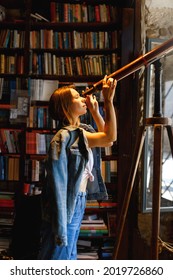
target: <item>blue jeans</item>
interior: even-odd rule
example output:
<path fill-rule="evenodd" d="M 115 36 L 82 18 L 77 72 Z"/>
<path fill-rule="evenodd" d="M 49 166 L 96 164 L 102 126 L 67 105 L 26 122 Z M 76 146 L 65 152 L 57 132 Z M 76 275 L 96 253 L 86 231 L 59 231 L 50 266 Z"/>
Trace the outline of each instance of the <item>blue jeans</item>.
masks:
<path fill-rule="evenodd" d="M 40 260 L 76 260 L 77 258 L 77 243 L 80 230 L 80 228 L 84 213 L 86 204 L 86 193 L 80 192 L 77 197 L 76 204 L 73 216 L 71 223 L 67 225 L 67 232 L 68 246 L 57 246 L 55 243 L 55 238 L 51 228 L 51 224 L 45 221 L 43 222 L 41 236 L 42 240 L 41 243 L 41 247 L 38 258 Z"/>

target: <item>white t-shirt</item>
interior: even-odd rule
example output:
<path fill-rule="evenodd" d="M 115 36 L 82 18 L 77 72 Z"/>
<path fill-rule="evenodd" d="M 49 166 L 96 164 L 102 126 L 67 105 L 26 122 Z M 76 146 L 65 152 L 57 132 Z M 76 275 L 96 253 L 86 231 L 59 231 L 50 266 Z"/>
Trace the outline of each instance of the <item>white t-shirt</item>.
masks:
<path fill-rule="evenodd" d="M 93 164 L 94 162 L 92 150 L 89 147 L 88 151 L 89 149 L 89 158 L 84 171 L 82 177 L 80 188 L 81 193 L 82 192 L 85 192 L 86 190 L 87 183 L 89 178 L 90 181 L 94 181 L 94 177 L 92 173 Z"/>

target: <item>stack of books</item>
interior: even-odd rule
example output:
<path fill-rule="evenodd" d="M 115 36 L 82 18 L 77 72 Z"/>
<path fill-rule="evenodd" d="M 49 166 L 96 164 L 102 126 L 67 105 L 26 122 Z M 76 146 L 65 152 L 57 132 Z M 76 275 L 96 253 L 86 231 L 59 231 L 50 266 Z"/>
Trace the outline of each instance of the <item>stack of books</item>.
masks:
<path fill-rule="evenodd" d="M 87 217 L 91 217 L 92 215 L 88 216 L 84 216 L 84 220 L 83 218 L 82 223 L 80 229 L 80 236 L 99 236 L 108 235 L 108 228 L 103 219 L 99 218 L 100 219 L 92 219 Z"/>
<path fill-rule="evenodd" d="M 100 250 L 100 258 L 105 260 L 112 259 L 114 247 L 114 240 L 112 240 L 108 239 L 110 240 L 105 240 L 103 243 L 103 245 Z"/>
<path fill-rule="evenodd" d="M 10 192 L 0 192 L 0 252 L 4 250 L 8 249 L 10 243 L 12 231 L 12 227 L 14 220 L 14 193 Z"/>
<path fill-rule="evenodd" d="M 79 239 L 77 245 L 77 252 L 78 250 L 77 259 L 80 260 L 95 260 L 99 259 L 98 248 L 98 246 L 96 245 L 92 245 L 92 244 L 91 240 L 85 240 Z"/>

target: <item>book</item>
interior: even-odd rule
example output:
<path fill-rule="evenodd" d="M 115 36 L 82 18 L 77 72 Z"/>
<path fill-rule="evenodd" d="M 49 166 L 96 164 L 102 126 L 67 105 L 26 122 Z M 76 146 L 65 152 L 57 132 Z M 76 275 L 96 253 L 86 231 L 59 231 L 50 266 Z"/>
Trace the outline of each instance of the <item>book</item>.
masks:
<path fill-rule="evenodd" d="M 0 148 L 2 153 L 4 153 L 8 152 L 8 148 L 7 143 L 6 136 L 3 129 L 1 129 L 0 132 Z"/>
<path fill-rule="evenodd" d="M 13 153 L 14 152 L 12 142 L 10 136 L 10 130 L 6 130 L 5 128 L 4 132 L 6 139 L 7 146 L 8 150 L 9 153 Z"/>
<path fill-rule="evenodd" d="M 45 101 L 49 101 L 50 97 L 55 90 L 59 87 L 59 81 L 55 80 L 46 80 L 40 79 L 34 80 L 36 79 L 31 79 L 29 89 L 30 87 L 30 92 L 31 100 L 38 100 Z"/>
<path fill-rule="evenodd" d="M 18 181 L 19 179 L 19 169 L 20 171 L 19 164 L 19 158 L 14 158 L 14 163 L 13 176 L 13 180 L 14 180 Z"/>
<path fill-rule="evenodd" d="M 99 202 L 96 200 L 90 200 L 88 201 L 87 199 L 86 206 L 88 208 L 99 208 Z"/>
<path fill-rule="evenodd" d="M 109 213 L 107 214 L 108 226 L 109 232 L 109 236 L 115 236 L 117 223 L 117 214 L 115 213 Z"/>
<path fill-rule="evenodd" d="M 91 247 L 91 241 L 89 240 L 84 240 L 78 239 L 77 244 L 78 246 Z"/>
<path fill-rule="evenodd" d="M 3 156 L 0 156 L 0 180 L 4 180 L 5 178 L 5 177 L 4 170 L 5 172 L 4 167 L 4 160 Z"/>
<path fill-rule="evenodd" d="M 56 22 L 56 2 L 50 2 L 50 14 L 51 22 Z"/>
<path fill-rule="evenodd" d="M 117 207 L 118 203 L 113 201 L 110 201 L 106 200 L 108 201 L 103 201 L 99 202 L 99 207 L 102 208 L 112 208 Z"/>
<path fill-rule="evenodd" d="M 89 220 L 87 220 L 83 219 L 82 222 L 83 225 L 92 224 L 96 224 L 100 225 L 104 224 L 104 223 L 103 219 Z"/>
<path fill-rule="evenodd" d="M 26 153 L 29 154 L 35 154 L 37 153 L 36 142 L 36 133 L 34 132 L 26 132 L 26 140 L 27 138 L 26 145 Z"/>
<path fill-rule="evenodd" d="M 98 228 L 97 230 L 97 228 L 93 229 L 92 228 L 90 229 L 82 229 L 84 228 L 80 229 L 80 234 L 94 233 L 98 234 L 99 233 L 108 233 L 108 231 L 107 227 L 103 229 Z"/>
<path fill-rule="evenodd" d="M 107 231 L 107 227 L 104 223 L 102 224 L 92 224 L 84 225 L 86 224 L 81 224 L 80 230 L 103 230 L 101 229 L 105 230 L 106 229 Z"/>
<path fill-rule="evenodd" d="M 12 207 L 13 209 L 14 205 L 14 200 L 10 199 L 0 199 L 0 207 Z"/>
<path fill-rule="evenodd" d="M 46 135 L 44 135 L 46 134 L 36 133 L 36 148 L 37 146 L 36 150 L 36 153 L 39 154 L 46 154 Z"/>
<path fill-rule="evenodd" d="M 3 88 L 4 82 L 4 78 L 0 78 L 0 99 L 2 99 Z"/>
<path fill-rule="evenodd" d="M 89 253 L 85 252 L 87 253 L 78 253 L 77 255 L 77 259 L 80 260 L 95 260 L 99 259 L 98 253 L 92 253 L 94 254 Z"/>
<path fill-rule="evenodd" d="M 84 232 L 80 231 L 79 236 L 82 237 L 89 237 L 96 236 L 94 237 L 101 236 L 105 236 L 103 235 L 107 236 L 108 235 L 108 231 L 102 232 L 97 231 L 93 232 L 92 231 L 88 232 Z"/>

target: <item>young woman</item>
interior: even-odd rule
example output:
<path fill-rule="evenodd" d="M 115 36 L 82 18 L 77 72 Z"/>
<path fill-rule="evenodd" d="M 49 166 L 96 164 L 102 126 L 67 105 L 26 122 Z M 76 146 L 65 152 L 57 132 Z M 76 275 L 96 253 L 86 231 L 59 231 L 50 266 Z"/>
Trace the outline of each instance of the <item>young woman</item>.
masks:
<path fill-rule="evenodd" d="M 49 102 L 49 110 L 51 117 L 59 123 L 59 127 L 58 131 L 51 141 L 46 164 L 47 172 L 46 182 L 43 188 L 42 196 L 43 218 L 43 222 L 41 236 L 41 246 L 38 258 L 39 259 L 73 260 L 77 259 L 77 242 L 80 230 L 81 223 L 85 209 L 86 199 L 99 199 L 97 200 L 107 199 L 107 194 L 105 186 L 101 176 L 99 147 L 111 146 L 117 138 L 116 116 L 113 103 L 117 81 L 105 76 L 103 80 L 102 91 L 104 98 L 105 119 L 102 118 L 99 112 L 98 101 L 91 95 L 86 96 L 86 98 L 80 96 L 78 92 L 72 87 L 63 87 L 56 90 L 52 95 Z M 98 131 L 96 132 L 89 126 L 80 123 L 80 116 L 86 114 L 88 107 L 97 125 Z"/>

